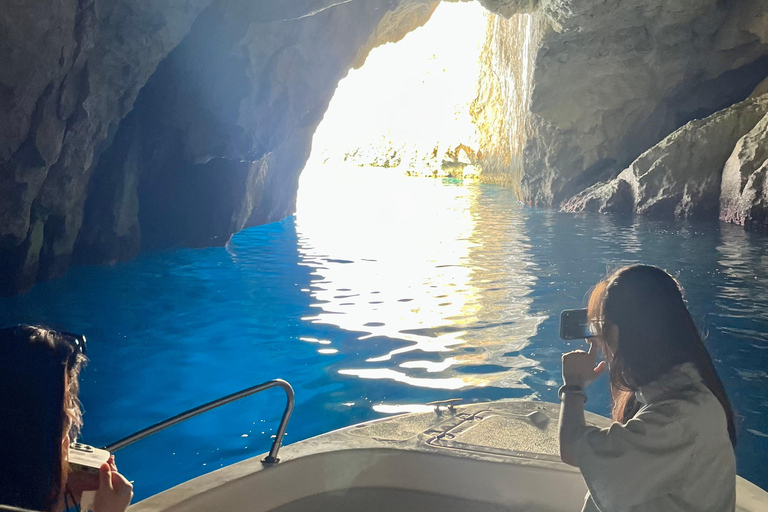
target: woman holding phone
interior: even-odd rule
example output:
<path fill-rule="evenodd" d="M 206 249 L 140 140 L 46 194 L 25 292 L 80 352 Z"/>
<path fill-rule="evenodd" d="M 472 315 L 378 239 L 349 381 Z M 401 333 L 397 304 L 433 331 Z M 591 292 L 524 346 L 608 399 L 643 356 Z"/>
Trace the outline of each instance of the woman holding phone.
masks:
<path fill-rule="evenodd" d="M 82 424 L 78 378 L 80 370 L 87 360 L 85 356 L 85 337 L 27 325 L 0 329 L 0 447 L 0 504 L 43 512 L 57 512 L 67 510 L 79 510 L 80 493 L 84 490 L 96 490 L 94 502 L 90 509 L 94 512 L 125 512 L 133 495 L 132 486 L 117 470 L 112 457 L 100 467 L 98 481 L 91 489 L 86 489 L 70 472 L 67 461 L 70 443 L 75 441 Z"/>
<path fill-rule="evenodd" d="M 634 265 L 619 269 L 597 285 L 590 295 L 588 313 L 594 332 L 588 351 L 577 350 L 562 355 L 564 385 L 559 392 L 562 403 L 559 428 L 560 452 L 563 462 L 579 468 L 589 489 L 583 511 L 596 512 L 733 511 L 735 507 L 735 426 L 730 402 L 684 301 L 680 284 L 670 275 L 657 267 Z M 610 376 L 613 424 L 607 428 L 587 427 L 584 416 L 585 386 L 607 370 Z M 598 349 L 604 354 L 604 361 L 597 362 Z"/>

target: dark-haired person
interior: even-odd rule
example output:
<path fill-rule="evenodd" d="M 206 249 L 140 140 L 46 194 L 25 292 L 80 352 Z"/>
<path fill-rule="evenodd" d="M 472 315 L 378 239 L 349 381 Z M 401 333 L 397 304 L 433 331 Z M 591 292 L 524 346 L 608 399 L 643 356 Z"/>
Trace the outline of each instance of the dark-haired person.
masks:
<path fill-rule="evenodd" d="M 726 512 L 735 510 L 735 430 L 732 409 L 721 382 L 684 301 L 679 283 L 665 271 L 652 266 L 634 265 L 619 269 L 595 287 L 590 296 L 588 314 L 598 334 L 591 341 L 589 351 L 575 351 L 562 355 L 564 385 L 559 392 L 562 403 L 560 419 L 560 453 L 563 461 L 580 469 L 589 491 L 583 510 L 606 512 L 664 512 L 671 511 Z M 614 423 L 608 428 L 587 427 L 585 423 L 584 406 L 586 399 L 583 388 L 607 369 L 610 375 Z M 603 352 L 605 360 L 597 364 L 597 348 Z"/>
<path fill-rule="evenodd" d="M 82 417 L 78 395 L 78 375 L 85 361 L 85 337 L 26 325 L 0 329 L 0 504 L 46 512 L 57 512 L 68 509 L 79 509 L 79 490 L 68 485 L 69 473 L 67 459 L 70 441 L 74 442 L 82 425 Z M 132 486 L 115 468 L 114 458 L 100 467 L 99 484 L 91 511 L 96 512 L 125 512 L 133 495 Z"/>

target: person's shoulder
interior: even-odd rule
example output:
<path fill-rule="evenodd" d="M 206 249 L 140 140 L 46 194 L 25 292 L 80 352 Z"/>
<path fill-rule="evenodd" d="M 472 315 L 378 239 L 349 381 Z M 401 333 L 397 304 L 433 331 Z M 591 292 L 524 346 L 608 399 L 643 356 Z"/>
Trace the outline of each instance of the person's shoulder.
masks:
<path fill-rule="evenodd" d="M 675 420 L 679 418 L 690 406 L 690 397 L 684 394 L 678 393 L 668 395 L 653 402 L 645 405 L 639 410 L 637 416 L 652 417 L 658 416 Z"/>
<path fill-rule="evenodd" d="M 638 416 L 643 415 L 647 419 L 654 419 L 658 421 L 674 422 L 693 434 L 697 433 L 701 424 L 706 422 L 713 414 L 722 413 L 722 407 L 712 392 L 702 383 L 695 383 L 685 388 L 676 390 L 656 401 L 645 406 L 639 411 Z"/>

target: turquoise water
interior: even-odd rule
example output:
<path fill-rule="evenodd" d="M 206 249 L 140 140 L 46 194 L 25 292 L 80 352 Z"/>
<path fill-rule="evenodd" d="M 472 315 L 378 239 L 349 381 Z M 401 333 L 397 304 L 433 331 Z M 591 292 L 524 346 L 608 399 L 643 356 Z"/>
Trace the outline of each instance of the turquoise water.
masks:
<path fill-rule="evenodd" d="M 84 442 L 102 445 L 189 408 L 271 378 L 285 378 L 296 388 L 296 407 L 285 442 L 290 443 L 340 427 L 402 411 L 423 410 L 427 401 L 459 397 L 471 402 L 513 397 L 556 401 L 561 353 L 579 345 L 557 339 L 559 310 L 581 306 L 586 291 L 613 266 L 638 261 L 657 264 L 680 275 L 694 317 L 708 334 L 706 341 L 739 416 L 738 472 L 768 489 L 768 269 L 768 239 L 744 233 L 739 227 L 715 224 L 673 224 L 565 214 L 519 206 L 510 190 L 498 187 L 338 170 L 302 183 L 297 217 L 238 233 L 226 247 L 182 250 L 151 254 L 109 267 L 77 267 L 63 278 L 40 284 L 24 295 L 0 300 L 0 322 L 42 322 L 88 335 L 91 362 L 82 375 L 82 399 L 85 409 Z M 118 466 L 134 483 L 138 500 L 192 477 L 266 451 L 283 407 L 282 391 L 274 390 L 213 411 L 116 453 Z M 588 409 L 608 414 L 607 382 L 601 381 L 590 387 Z"/>

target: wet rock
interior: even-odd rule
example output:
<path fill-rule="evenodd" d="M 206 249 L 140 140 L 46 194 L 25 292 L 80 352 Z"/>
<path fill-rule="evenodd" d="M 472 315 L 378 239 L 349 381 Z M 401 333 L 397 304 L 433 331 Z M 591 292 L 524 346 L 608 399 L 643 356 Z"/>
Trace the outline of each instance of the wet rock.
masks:
<path fill-rule="evenodd" d="M 567 201 L 563 206 L 563 210 L 569 212 L 584 212 L 629 214 L 633 213 L 635 205 L 633 186 L 626 180 L 618 178 L 607 183 L 601 182 L 590 187 Z"/>
<path fill-rule="evenodd" d="M 631 212 L 657 218 L 671 219 L 678 218 L 716 219 L 721 211 L 720 199 L 721 179 L 724 166 L 739 139 L 752 130 L 768 111 L 768 95 L 747 100 L 703 119 L 691 121 L 671 134 L 655 146 L 644 153 L 613 180 L 594 185 L 566 201 L 562 207 L 564 211 Z M 748 165 L 745 172 L 750 173 Z"/>
<path fill-rule="evenodd" d="M 724 166 L 722 178 L 720 205 L 720 220 L 741 225 L 750 230 L 768 233 L 768 186 L 765 182 L 768 171 L 768 114 L 755 127 L 740 139 Z"/>
<path fill-rule="evenodd" d="M 755 98 L 763 95 L 768 93 L 768 78 L 766 78 L 755 88 L 749 98 Z"/>

